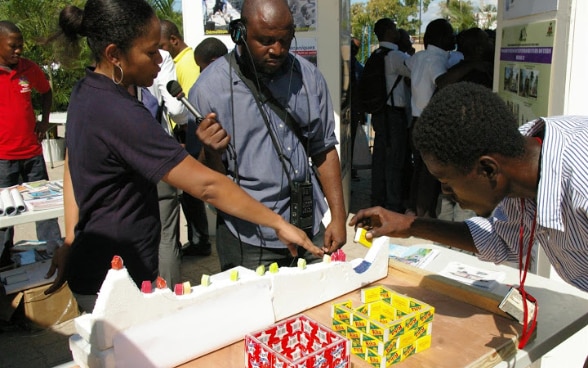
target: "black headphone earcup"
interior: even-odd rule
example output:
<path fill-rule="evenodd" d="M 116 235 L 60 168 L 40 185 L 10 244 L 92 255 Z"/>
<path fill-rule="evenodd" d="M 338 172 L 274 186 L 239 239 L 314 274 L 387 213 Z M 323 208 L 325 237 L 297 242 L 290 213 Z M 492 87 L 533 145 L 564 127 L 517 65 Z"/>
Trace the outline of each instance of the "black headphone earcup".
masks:
<path fill-rule="evenodd" d="M 235 19 L 229 23 L 229 28 L 228 28 L 232 41 L 236 44 L 241 44 L 245 42 L 246 38 L 246 33 L 247 33 L 245 25 L 240 19 Z"/>

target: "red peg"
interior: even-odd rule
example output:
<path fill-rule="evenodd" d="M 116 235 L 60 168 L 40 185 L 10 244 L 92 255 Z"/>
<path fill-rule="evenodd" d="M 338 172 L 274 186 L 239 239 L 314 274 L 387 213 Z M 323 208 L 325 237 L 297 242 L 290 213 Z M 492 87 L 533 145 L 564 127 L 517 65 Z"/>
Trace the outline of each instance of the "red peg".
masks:
<path fill-rule="evenodd" d="M 167 288 L 167 284 L 165 280 L 160 276 L 158 276 L 155 282 L 156 284 L 156 288 L 159 289 L 163 289 Z"/>
<path fill-rule="evenodd" d="M 174 291 L 176 295 L 182 295 L 184 294 L 184 290 L 183 285 L 182 283 L 176 283 L 174 287 Z"/>
<path fill-rule="evenodd" d="M 117 255 L 115 255 L 112 259 L 111 264 L 111 268 L 115 270 L 121 270 L 123 267 L 123 261 L 121 257 Z"/>
<path fill-rule="evenodd" d="M 141 291 L 144 293 L 148 294 L 152 292 L 152 286 L 151 282 L 146 280 L 147 281 L 143 281 L 141 285 Z"/>

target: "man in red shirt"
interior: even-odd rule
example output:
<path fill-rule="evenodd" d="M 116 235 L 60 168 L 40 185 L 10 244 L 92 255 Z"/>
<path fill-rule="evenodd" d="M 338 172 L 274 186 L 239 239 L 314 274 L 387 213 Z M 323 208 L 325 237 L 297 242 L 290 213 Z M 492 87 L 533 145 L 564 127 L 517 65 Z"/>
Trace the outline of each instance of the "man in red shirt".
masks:
<path fill-rule="evenodd" d="M 49 126 L 49 114 L 52 103 L 52 91 L 45 75 L 39 66 L 30 60 L 21 57 L 23 46 L 23 37 L 19 28 L 10 21 L 0 21 L 0 188 L 8 187 L 25 182 L 48 179 L 47 172 L 42 152 L 41 140 Z M 10 249 L 13 245 L 14 229 L 10 227 L 0 229 L 0 267 L 11 263 L 10 254 Z M 59 240 L 62 236 L 56 219 L 36 222 L 38 239 L 49 240 Z M 37 123 L 32 103 L 31 96 L 33 89 L 41 94 L 42 106 L 42 121 Z"/>

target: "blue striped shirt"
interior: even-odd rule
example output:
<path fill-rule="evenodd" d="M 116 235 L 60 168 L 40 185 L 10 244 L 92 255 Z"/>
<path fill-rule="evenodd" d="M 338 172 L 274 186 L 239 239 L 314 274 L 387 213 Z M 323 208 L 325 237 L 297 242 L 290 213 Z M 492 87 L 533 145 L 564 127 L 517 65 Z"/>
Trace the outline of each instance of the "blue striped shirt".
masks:
<path fill-rule="evenodd" d="M 535 235 L 535 244 L 541 245 L 554 268 L 563 279 L 582 290 L 588 292 L 588 117 L 574 116 L 558 116 L 560 117 L 541 118 L 523 125 L 520 130 L 523 135 L 532 136 L 541 130 L 545 129 L 542 151 L 541 171 L 536 200 L 526 200 L 523 223 L 525 227 L 523 245 L 526 252 L 535 211 L 537 208 L 537 225 Z M 479 254 L 481 260 L 499 263 L 506 261 L 518 261 L 519 247 L 519 230 L 521 218 L 520 198 L 506 198 L 500 202 L 490 218 L 475 217 L 466 221 Z"/>

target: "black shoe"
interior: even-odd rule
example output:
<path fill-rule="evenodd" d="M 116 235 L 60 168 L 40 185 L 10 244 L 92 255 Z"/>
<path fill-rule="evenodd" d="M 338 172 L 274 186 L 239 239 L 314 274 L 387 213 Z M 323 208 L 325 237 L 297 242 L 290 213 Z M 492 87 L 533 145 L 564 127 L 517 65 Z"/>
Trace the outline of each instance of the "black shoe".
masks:
<path fill-rule="evenodd" d="M 192 245 L 182 250 L 183 257 L 184 256 L 210 256 L 211 254 L 211 246 L 212 245 L 209 244 L 205 245 Z"/>

